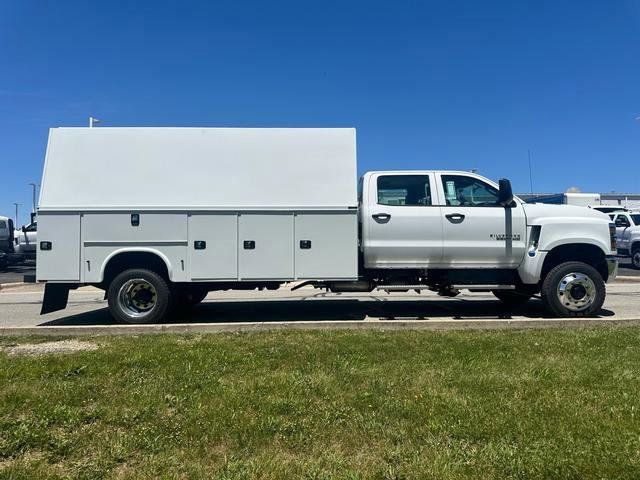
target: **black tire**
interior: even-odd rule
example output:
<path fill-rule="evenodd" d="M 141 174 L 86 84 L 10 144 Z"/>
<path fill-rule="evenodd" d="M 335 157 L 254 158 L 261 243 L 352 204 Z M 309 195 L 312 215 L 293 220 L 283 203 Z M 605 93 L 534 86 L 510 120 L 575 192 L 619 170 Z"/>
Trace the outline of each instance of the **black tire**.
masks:
<path fill-rule="evenodd" d="M 199 288 L 179 288 L 174 291 L 174 302 L 173 309 L 176 311 L 182 311 L 189 310 L 196 305 L 202 302 L 208 294 L 208 290 L 203 290 Z"/>
<path fill-rule="evenodd" d="M 510 307 L 516 307 L 524 305 L 528 302 L 532 295 L 526 293 L 520 292 L 513 290 L 493 290 L 492 292 L 501 302 Z"/>
<path fill-rule="evenodd" d="M 604 280 L 596 269 L 586 263 L 573 261 L 559 264 L 550 271 L 543 280 L 541 295 L 543 301 L 549 312 L 558 317 L 581 317 L 594 316 L 600 311 L 605 299 L 606 291 Z"/>
<path fill-rule="evenodd" d="M 143 324 L 158 323 L 164 320 L 171 309 L 172 301 L 172 294 L 167 281 L 161 276 L 151 270 L 141 269 L 129 269 L 116 276 L 111 282 L 108 289 L 108 303 L 111 316 L 118 322 L 132 324 Z"/>
<path fill-rule="evenodd" d="M 640 246 L 635 246 L 632 248 L 631 255 L 631 259 L 633 268 L 638 269 L 640 269 Z"/>
<path fill-rule="evenodd" d="M 192 305 L 196 305 L 202 302 L 206 297 L 209 292 L 205 290 L 193 289 L 187 293 L 185 301 Z"/>

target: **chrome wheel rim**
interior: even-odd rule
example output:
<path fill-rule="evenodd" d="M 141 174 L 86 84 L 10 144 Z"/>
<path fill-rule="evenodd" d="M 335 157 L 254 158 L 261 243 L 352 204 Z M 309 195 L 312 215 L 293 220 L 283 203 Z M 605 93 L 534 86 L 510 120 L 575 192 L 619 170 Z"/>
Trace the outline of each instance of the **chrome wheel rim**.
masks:
<path fill-rule="evenodd" d="M 139 278 L 129 280 L 122 285 L 118 294 L 118 303 L 125 314 L 133 318 L 138 318 L 146 316 L 156 307 L 157 301 L 157 293 L 155 287 L 145 279 Z"/>
<path fill-rule="evenodd" d="M 569 273 L 562 278 L 559 283 L 557 289 L 557 295 L 559 300 L 564 307 L 571 311 L 581 311 L 590 307 L 593 303 L 596 297 L 596 286 L 592 279 L 583 273 Z"/>
<path fill-rule="evenodd" d="M 640 268 L 640 251 L 636 251 L 633 255 L 632 260 L 634 267 L 639 268 Z"/>

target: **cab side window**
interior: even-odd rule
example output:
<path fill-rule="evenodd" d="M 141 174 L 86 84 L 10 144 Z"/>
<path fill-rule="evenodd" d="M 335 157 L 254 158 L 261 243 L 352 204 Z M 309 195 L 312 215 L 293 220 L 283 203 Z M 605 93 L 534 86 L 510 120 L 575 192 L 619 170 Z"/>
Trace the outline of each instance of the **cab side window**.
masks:
<path fill-rule="evenodd" d="M 377 203 L 381 205 L 398 206 L 427 206 L 432 205 L 432 198 L 430 188 L 429 175 L 384 175 L 377 178 Z"/>
<path fill-rule="evenodd" d="M 481 206 L 498 206 L 499 193 L 497 189 L 479 179 L 460 175 L 442 175 L 441 178 L 447 206 L 470 206 L 474 207 Z"/>

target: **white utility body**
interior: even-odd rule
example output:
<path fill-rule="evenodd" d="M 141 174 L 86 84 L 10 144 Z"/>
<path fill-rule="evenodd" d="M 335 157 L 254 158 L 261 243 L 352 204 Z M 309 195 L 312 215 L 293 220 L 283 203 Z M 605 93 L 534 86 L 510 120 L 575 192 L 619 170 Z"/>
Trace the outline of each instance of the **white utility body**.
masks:
<path fill-rule="evenodd" d="M 345 128 L 55 128 L 50 131 L 39 203 L 37 280 L 47 282 L 43 312 L 65 308 L 68 290 L 87 283 L 106 289 L 112 316 L 124 322 L 160 321 L 176 306 L 198 302 L 212 289 L 278 288 L 285 282 L 300 282 L 335 291 L 408 290 L 433 289 L 444 295 L 455 295 L 460 288 L 492 291 L 502 300 L 513 305 L 541 291 L 549 308 L 557 315 L 586 315 L 596 313 L 604 299 L 604 282 L 615 276 L 615 233 L 606 215 L 581 207 L 525 204 L 513 196 L 508 180 L 498 185 L 474 173 L 427 170 L 370 172 L 363 175 L 357 192 L 355 129 Z"/>

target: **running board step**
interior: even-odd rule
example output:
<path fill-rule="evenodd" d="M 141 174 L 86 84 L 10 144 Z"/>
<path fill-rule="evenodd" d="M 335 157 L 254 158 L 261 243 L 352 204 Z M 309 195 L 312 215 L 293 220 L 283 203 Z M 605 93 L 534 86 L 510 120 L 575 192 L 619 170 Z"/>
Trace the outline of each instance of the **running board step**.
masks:
<path fill-rule="evenodd" d="M 390 291 L 416 290 L 421 290 L 430 288 L 429 286 L 422 284 L 415 285 L 379 285 L 375 287 L 375 290 Z"/>
<path fill-rule="evenodd" d="M 515 286 L 506 284 L 486 284 L 482 285 L 478 284 L 479 285 L 473 284 L 459 284 L 457 285 L 452 285 L 451 288 L 455 289 L 488 290 L 515 290 Z"/>
<path fill-rule="evenodd" d="M 516 286 L 507 284 L 458 284 L 450 286 L 450 289 L 495 290 L 514 290 Z M 389 291 L 418 290 L 425 290 L 431 288 L 427 285 L 423 284 L 418 284 L 414 285 L 377 285 L 374 290 Z"/>

